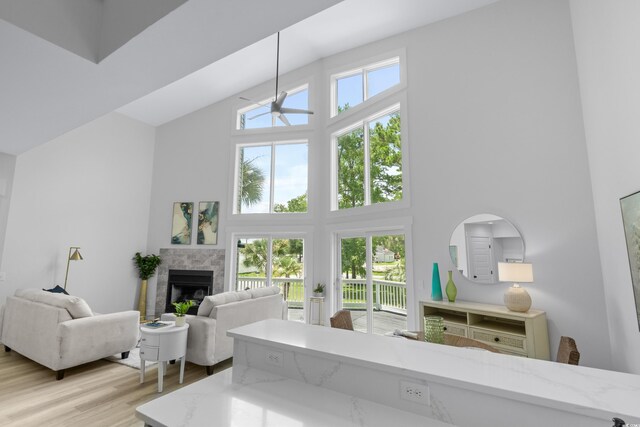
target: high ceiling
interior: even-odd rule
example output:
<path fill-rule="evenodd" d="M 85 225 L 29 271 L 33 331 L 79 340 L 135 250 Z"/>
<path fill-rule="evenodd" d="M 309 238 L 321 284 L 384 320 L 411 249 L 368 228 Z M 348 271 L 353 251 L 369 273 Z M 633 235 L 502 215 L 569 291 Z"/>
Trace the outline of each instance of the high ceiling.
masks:
<path fill-rule="evenodd" d="M 484 6 L 497 0 L 318 0 L 310 1 L 288 0 L 249 0 L 235 1 L 189 0 L 145 29 L 97 64 L 0 19 L 0 152 L 19 154 L 114 110 L 153 125 L 158 125 L 184 115 L 272 78 L 274 73 L 274 34 L 282 29 L 281 71 L 286 72 L 330 55 Z M 2 4 L 0 0 L 0 17 L 4 16 Z"/>

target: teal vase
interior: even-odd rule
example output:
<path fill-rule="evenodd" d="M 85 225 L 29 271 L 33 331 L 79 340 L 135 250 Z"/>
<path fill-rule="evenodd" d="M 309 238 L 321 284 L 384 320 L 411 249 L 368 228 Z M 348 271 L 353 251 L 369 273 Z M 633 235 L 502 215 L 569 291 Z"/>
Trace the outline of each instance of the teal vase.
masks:
<path fill-rule="evenodd" d="M 446 285 L 445 291 L 447 295 L 448 299 L 448 301 L 454 303 L 457 295 L 457 288 L 454 283 L 452 277 L 452 272 L 450 269 L 448 272 L 448 281 Z"/>
<path fill-rule="evenodd" d="M 432 282 L 432 288 L 431 299 L 435 301 L 441 301 L 443 298 L 438 263 L 433 263 Z"/>

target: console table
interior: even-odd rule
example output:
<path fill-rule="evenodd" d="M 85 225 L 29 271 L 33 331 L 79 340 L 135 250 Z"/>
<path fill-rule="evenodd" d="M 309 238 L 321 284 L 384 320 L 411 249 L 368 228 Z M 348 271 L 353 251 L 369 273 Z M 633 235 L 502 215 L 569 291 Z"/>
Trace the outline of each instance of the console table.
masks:
<path fill-rule="evenodd" d="M 440 316 L 444 318 L 445 330 L 447 334 L 464 336 L 486 343 L 499 350 L 503 353 L 545 360 L 550 360 L 550 354 L 546 315 L 544 311 L 532 309 L 525 313 L 515 312 L 509 310 L 504 306 L 462 301 L 451 303 L 447 301 L 420 301 L 420 312 L 422 316 Z M 424 322 L 421 322 L 421 331 L 424 331 Z"/>
<path fill-rule="evenodd" d="M 163 388 L 163 377 L 166 369 L 165 365 L 167 361 L 181 359 L 179 384 L 183 383 L 186 348 L 189 324 L 188 323 L 183 326 L 175 326 L 175 322 L 163 322 L 171 325 L 158 328 L 147 327 L 141 324 L 140 358 L 141 360 L 140 383 L 144 383 L 145 369 L 145 361 L 158 361 L 158 392 L 162 392 Z"/>

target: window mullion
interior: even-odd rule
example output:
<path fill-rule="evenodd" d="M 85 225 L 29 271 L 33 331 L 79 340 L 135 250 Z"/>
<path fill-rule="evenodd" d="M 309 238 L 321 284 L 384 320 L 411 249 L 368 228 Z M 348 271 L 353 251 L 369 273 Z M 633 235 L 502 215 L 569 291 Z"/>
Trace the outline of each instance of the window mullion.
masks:
<path fill-rule="evenodd" d="M 368 77 L 367 79 L 368 74 L 365 69 L 362 71 L 363 91 L 363 101 L 364 103 L 367 99 L 368 83 Z"/>
<path fill-rule="evenodd" d="M 270 236 L 268 237 L 267 238 L 267 264 L 265 269 L 266 277 L 266 281 L 265 286 L 271 286 L 272 284 L 272 237 Z"/>
<path fill-rule="evenodd" d="M 371 196 L 370 173 L 370 156 L 369 133 L 369 127 L 368 122 L 364 121 L 363 124 L 364 146 L 364 186 L 365 186 L 364 191 L 365 201 L 364 205 L 367 206 L 371 204 Z"/>
<path fill-rule="evenodd" d="M 272 144 L 271 149 L 271 156 L 270 179 L 270 190 L 269 209 L 269 213 L 274 213 L 274 190 L 275 182 L 274 184 L 275 178 L 275 164 L 276 144 Z"/>

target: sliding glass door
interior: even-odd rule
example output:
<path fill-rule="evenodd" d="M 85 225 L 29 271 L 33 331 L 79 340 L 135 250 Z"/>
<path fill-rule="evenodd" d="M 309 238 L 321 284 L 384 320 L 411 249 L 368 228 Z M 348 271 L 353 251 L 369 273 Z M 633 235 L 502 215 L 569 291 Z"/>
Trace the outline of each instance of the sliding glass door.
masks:
<path fill-rule="evenodd" d="M 337 299 L 336 308 L 350 310 L 355 330 L 362 332 L 381 334 L 392 332 L 396 329 L 406 329 L 407 300 L 405 246 L 404 234 L 389 232 L 370 232 L 372 233 L 344 234 L 338 236 L 338 256 Z"/>

